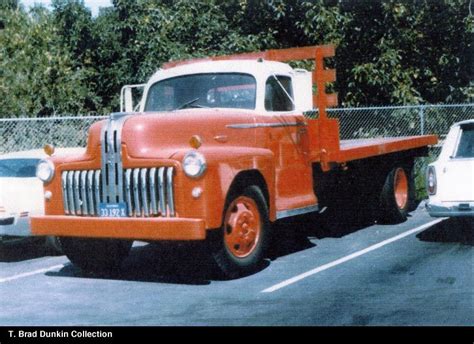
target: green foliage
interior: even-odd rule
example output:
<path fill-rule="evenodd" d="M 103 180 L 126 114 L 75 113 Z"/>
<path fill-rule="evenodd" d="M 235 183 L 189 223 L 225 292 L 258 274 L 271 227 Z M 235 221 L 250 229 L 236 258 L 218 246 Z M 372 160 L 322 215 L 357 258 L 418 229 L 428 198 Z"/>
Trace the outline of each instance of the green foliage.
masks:
<path fill-rule="evenodd" d="M 18 8 L 19 6 L 19 0 L 2 0 L 0 3 L 0 10 L 14 10 Z"/>
<path fill-rule="evenodd" d="M 60 113 L 77 113 L 83 111 L 83 105 L 86 99 L 87 89 L 83 82 L 84 78 L 82 69 L 75 69 L 70 52 L 61 45 L 61 40 L 51 14 L 43 8 L 37 7 L 28 15 L 21 9 L 7 9 L 0 12 L 5 25 L 4 29 L 0 31 L 0 107 L 2 111 L 1 116 L 42 116 Z"/>
<path fill-rule="evenodd" d="M 3 115 L 14 116 L 60 113 L 95 112 L 105 113 L 118 109 L 118 97 L 121 85 L 144 82 L 166 61 L 196 57 L 319 44 L 333 43 L 338 46 L 336 58 L 329 62 L 336 67 L 338 80 L 335 86 L 342 105 L 356 106 L 362 105 L 454 102 L 465 102 L 474 100 L 474 84 L 472 77 L 474 27 L 473 18 L 468 16 L 469 0 L 386 0 L 360 1 L 338 0 L 231 0 L 227 1 L 209 0 L 113 0 L 113 6 L 104 9 L 94 19 L 82 0 L 52 0 L 52 13 L 38 8 L 27 13 L 17 0 L 3 0 L 0 6 L 0 19 L 4 28 L 0 24 L 0 103 Z M 310 66 L 301 62 L 298 66 Z"/>
<path fill-rule="evenodd" d="M 468 86 L 473 77 L 473 71 L 469 70 L 473 63 L 472 48 L 474 37 L 472 18 L 468 17 L 469 0 L 440 0 L 436 1 L 388 0 L 389 1 L 351 2 L 342 8 L 352 17 L 346 28 L 346 33 L 340 48 L 341 53 L 338 57 L 338 61 L 349 62 L 352 66 L 344 66 L 341 72 L 343 81 L 347 83 L 347 88 L 343 87 L 341 97 L 346 104 L 354 105 L 391 104 L 453 102 L 472 101 L 473 88 Z"/>

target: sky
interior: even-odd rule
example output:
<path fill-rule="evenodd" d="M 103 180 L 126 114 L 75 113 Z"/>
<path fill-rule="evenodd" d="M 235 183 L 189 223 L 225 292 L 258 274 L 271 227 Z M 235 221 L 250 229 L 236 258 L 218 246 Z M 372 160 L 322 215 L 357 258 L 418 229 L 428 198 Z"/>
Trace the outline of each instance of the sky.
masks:
<path fill-rule="evenodd" d="M 111 0 L 84 0 L 85 5 L 89 8 L 90 8 L 93 16 L 97 16 L 99 11 L 99 7 L 104 7 L 111 6 Z M 28 8 L 32 7 L 35 3 L 38 4 L 42 4 L 48 6 L 51 4 L 51 0 L 20 0 L 20 4 L 21 2 L 27 8 Z"/>

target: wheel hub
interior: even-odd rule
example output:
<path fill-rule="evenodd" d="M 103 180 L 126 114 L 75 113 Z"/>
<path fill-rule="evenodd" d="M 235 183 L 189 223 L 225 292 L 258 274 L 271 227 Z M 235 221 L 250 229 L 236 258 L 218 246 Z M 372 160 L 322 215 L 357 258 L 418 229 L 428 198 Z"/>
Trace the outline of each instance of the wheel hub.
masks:
<path fill-rule="evenodd" d="M 225 218 L 225 226 L 224 239 L 227 249 L 236 257 L 243 258 L 251 254 L 257 245 L 259 239 L 261 228 L 260 216 L 258 210 L 258 208 L 254 200 L 245 196 L 240 196 L 233 201 L 229 206 Z"/>
<path fill-rule="evenodd" d="M 408 179 L 405 172 L 403 168 L 398 168 L 395 172 L 394 185 L 394 193 L 395 199 L 397 206 L 401 209 L 405 208 L 408 198 Z"/>

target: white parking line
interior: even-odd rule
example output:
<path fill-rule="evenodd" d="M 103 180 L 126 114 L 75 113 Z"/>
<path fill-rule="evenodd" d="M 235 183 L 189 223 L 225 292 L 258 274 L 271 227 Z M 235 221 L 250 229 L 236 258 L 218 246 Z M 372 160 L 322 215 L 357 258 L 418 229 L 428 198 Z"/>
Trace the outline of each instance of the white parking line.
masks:
<path fill-rule="evenodd" d="M 34 275 L 39 274 L 58 269 L 62 268 L 66 265 L 60 264 L 62 265 L 57 265 L 46 268 L 36 270 L 29 272 L 23 273 L 0 279 L 0 283 L 8 282 L 14 280 Z"/>
<path fill-rule="evenodd" d="M 407 231 L 388 239 L 346 256 L 329 263 L 323 265 L 291 278 L 265 289 L 260 292 L 266 293 L 270 293 L 278 290 L 295 283 L 305 278 L 313 275 L 328 269 L 346 262 L 353 259 L 391 243 L 410 235 L 423 230 L 440 222 L 448 218 L 439 218 L 423 225 Z"/>

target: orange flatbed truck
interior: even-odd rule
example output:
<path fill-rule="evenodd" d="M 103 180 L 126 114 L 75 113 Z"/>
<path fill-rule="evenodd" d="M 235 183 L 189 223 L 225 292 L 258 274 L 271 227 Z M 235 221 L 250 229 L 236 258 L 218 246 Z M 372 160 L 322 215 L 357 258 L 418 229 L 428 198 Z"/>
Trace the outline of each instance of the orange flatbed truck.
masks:
<path fill-rule="evenodd" d="M 45 215 L 32 218 L 32 230 L 35 235 L 54 235 L 59 237 L 65 253 L 74 264 L 87 271 L 101 271 L 118 268 L 128 254 L 133 240 L 152 241 L 203 241 L 224 275 L 234 277 L 254 271 L 265 255 L 274 222 L 280 219 L 310 213 L 314 214 L 334 205 L 339 197 L 351 197 L 353 207 L 367 210 L 385 222 L 399 222 L 406 219 L 414 193 L 413 171 L 414 158 L 427 154 L 428 146 L 437 143 L 437 136 L 422 136 L 352 140 L 339 140 L 339 120 L 326 117 L 326 107 L 338 104 L 336 94 L 326 94 L 326 84 L 335 81 L 335 70 L 325 69 L 324 59 L 334 56 L 334 46 L 328 45 L 286 49 L 166 63 L 146 84 L 124 86 L 121 97 L 121 111 L 91 126 L 85 154 L 65 158 L 52 156 L 38 165 L 37 175 L 44 183 Z M 314 59 L 314 71 L 294 69 L 284 62 Z M 133 104 L 132 91 L 133 87 L 143 87 L 143 96 L 137 105 Z"/>

